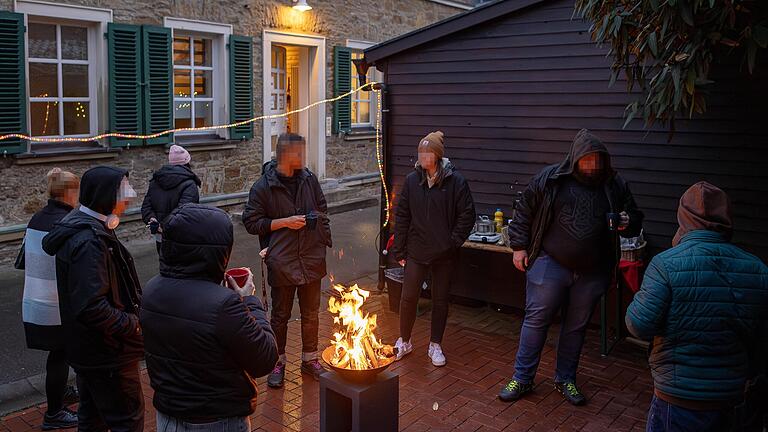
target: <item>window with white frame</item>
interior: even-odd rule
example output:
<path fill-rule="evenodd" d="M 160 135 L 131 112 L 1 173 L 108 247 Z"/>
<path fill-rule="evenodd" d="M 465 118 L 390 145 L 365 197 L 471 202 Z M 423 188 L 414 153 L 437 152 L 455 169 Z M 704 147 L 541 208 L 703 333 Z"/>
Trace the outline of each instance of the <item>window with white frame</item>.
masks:
<path fill-rule="evenodd" d="M 173 65 L 174 123 L 176 128 L 199 127 L 210 126 L 214 124 L 214 109 L 216 98 L 222 97 L 216 93 L 213 84 L 214 80 L 220 78 L 215 76 L 217 72 L 214 68 L 214 44 L 210 37 L 174 32 L 173 41 Z"/>
<path fill-rule="evenodd" d="M 57 21 L 47 18 L 29 17 L 27 25 L 27 44 L 29 103 L 29 123 L 32 136 L 51 137 L 69 137 L 88 136 L 96 133 L 98 109 L 95 105 L 95 88 L 93 84 L 97 79 L 93 50 L 90 46 L 95 29 L 85 24 L 67 21 Z"/>
<path fill-rule="evenodd" d="M 165 26 L 172 29 L 173 37 L 173 97 L 174 127 L 179 128 L 191 127 L 196 128 L 227 123 L 229 119 L 227 108 L 227 99 L 229 84 L 228 69 L 228 53 L 226 46 L 232 33 L 232 25 L 170 17 L 164 17 Z M 217 135 L 222 138 L 227 138 L 227 129 L 180 132 L 176 136 L 195 134 Z"/>
<path fill-rule="evenodd" d="M 376 96 L 375 92 L 369 91 L 361 91 L 353 94 L 351 100 L 351 122 L 353 128 L 363 128 L 372 126 L 371 113 L 376 109 Z M 353 62 L 351 69 L 352 70 L 351 79 L 351 89 L 357 89 L 361 84 Z M 376 71 L 373 66 L 367 70 L 366 80 L 367 84 L 376 80 Z M 351 55 L 352 60 L 358 59 L 363 57 L 362 51 L 353 51 Z"/>

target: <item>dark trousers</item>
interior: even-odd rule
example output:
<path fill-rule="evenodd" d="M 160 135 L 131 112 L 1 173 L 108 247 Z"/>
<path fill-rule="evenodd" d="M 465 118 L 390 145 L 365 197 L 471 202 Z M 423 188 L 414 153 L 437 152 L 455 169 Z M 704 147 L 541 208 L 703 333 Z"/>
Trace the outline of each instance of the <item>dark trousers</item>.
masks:
<path fill-rule="evenodd" d="M 418 301 L 424 283 L 431 274 L 430 286 L 432 304 L 431 327 L 431 336 L 430 341 L 438 344 L 442 342 L 448 316 L 450 279 L 456 261 L 448 259 L 428 264 L 421 264 L 411 260 L 407 260 L 404 272 L 400 309 L 400 334 L 404 341 L 410 341 L 415 321 Z"/>
<path fill-rule="evenodd" d="M 142 432 L 144 427 L 144 402 L 139 374 L 139 364 L 137 362 L 119 369 L 77 370 L 77 382 L 80 395 L 80 403 L 78 411 L 78 430 L 84 432 L 98 431 L 129 432 Z"/>
<path fill-rule="evenodd" d="M 66 361 L 66 354 L 65 350 L 49 351 L 46 363 L 46 367 L 45 388 L 48 407 L 46 411 L 50 414 L 54 414 L 61 410 L 64 406 L 64 398 L 66 391 L 69 372 L 69 366 Z"/>
<path fill-rule="evenodd" d="M 302 352 L 308 354 L 317 352 L 318 348 L 319 314 L 321 287 L 321 280 L 298 286 L 271 287 L 272 305 L 271 326 L 275 334 L 279 355 L 285 354 L 287 339 L 287 326 L 291 316 L 295 295 L 298 295 L 301 320 Z"/>
<path fill-rule="evenodd" d="M 557 350 L 555 382 L 575 381 L 576 373 L 587 327 L 593 311 L 600 297 L 606 290 L 610 282 L 610 274 L 606 272 L 590 274 L 579 274 L 568 269 L 543 252 L 534 262 L 532 267 L 526 272 L 526 307 L 516 359 L 514 379 L 522 383 L 532 383 L 538 367 L 542 350 L 546 341 L 548 329 L 554 317 L 559 310 L 564 309 Z"/>
<path fill-rule="evenodd" d="M 731 410 L 701 411 L 697 411 L 691 410 L 674 405 L 658 398 L 654 395 L 652 399 L 648 414 L 646 429 L 647 432 L 724 432 L 730 430 L 730 416 Z"/>

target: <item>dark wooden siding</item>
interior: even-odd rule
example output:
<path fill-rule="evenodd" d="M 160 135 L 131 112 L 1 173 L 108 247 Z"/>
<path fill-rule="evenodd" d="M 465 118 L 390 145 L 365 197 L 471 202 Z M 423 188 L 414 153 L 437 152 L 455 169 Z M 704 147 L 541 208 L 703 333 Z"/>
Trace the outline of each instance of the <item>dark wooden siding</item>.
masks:
<path fill-rule="evenodd" d="M 768 135 L 765 122 L 768 82 L 764 68 L 759 77 L 747 78 L 733 66 L 728 74 L 713 73 L 718 83 L 713 89 L 708 115 L 678 122 L 671 142 L 667 129 L 645 130 L 639 120 L 622 129 L 624 108 L 633 96 L 626 93 L 626 82 L 620 80 L 609 88 L 610 64 L 606 47 L 599 47 L 589 39 L 589 24 L 573 17 L 573 1 L 547 2 L 390 57 L 384 61 L 389 92 L 388 143 L 388 165 L 394 190 L 399 190 L 403 178 L 413 167 L 418 139 L 434 129 L 445 131 L 447 155 L 470 181 L 478 212 L 489 214 L 499 206 L 509 215 L 515 192 L 525 187 L 531 176 L 546 165 L 561 161 L 575 133 L 582 127 L 589 128 L 605 142 L 611 152 L 613 164 L 628 181 L 646 217 L 646 236 L 654 249 L 668 247 L 677 225 L 675 213 L 680 194 L 695 181 L 706 180 L 725 189 L 733 199 L 737 242 L 768 260 Z"/>

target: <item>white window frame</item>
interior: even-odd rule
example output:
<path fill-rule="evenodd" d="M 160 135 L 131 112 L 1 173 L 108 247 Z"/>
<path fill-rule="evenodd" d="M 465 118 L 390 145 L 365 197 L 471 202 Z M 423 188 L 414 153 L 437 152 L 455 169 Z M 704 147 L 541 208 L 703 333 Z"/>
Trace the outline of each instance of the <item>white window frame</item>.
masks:
<path fill-rule="evenodd" d="M 89 133 L 78 135 L 48 135 L 48 137 L 82 137 L 96 135 L 98 131 L 105 130 L 108 117 L 107 94 L 107 77 L 108 65 L 106 39 L 102 36 L 106 33 L 108 24 L 112 21 L 112 10 L 31 0 L 15 0 L 13 11 L 24 14 L 25 26 L 32 22 L 57 25 L 57 59 L 30 59 L 28 33 L 25 31 L 25 50 L 27 97 L 26 106 L 29 132 L 31 132 L 31 122 L 30 101 L 43 102 L 49 101 L 64 102 L 89 102 Z M 40 98 L 32 97 L 29 91 L 29 61 L 36 63 L 77 64 L 88 64 L 89 94 L 88 98 L 64 98 L 61 93 L 55 98 Z M 61 47 L 60 30 L 61 26 L 87 27 L 88 60 L 61 60 L 60 45 Z M 60 132 L 63 132 L 63 105 L 58 111 Z M 62 91 L 61 68 L 57 67 L 58 84 L 59 91 Z"/>
<path fill-rule="evenodd" d="M 229 64 L 228 49 L 229 37 L 233 32 L 233 25 L 171 17 L 164 17 L 164 26 L 172 30 L 172 45 L 174 35 L 178 34 L 185 36 L 199 37 L 211 39 L 211 66 L 207 67 L 201 66 L 193 66 L 193 60 L 189 66 L 171 65 L 176 69 L 211 70 L 211 96 L 203 98 L 189 98 L 192 105 L 190 112 L 194 117 L 194 104 L 192 100 L 199 102 L 209 101 L 213 102 L 212 113 L 212 124 L 217 125 L 229 123 Z M 203 134 L 215 134 L 224 139 L 228 138 L 228 128 L 211 130 L 176 133 L 175 136 L 185 136 Z M 194 75 L 191 75 L 191 89 L 194 90 Z M 173 95 L 174 113 L 177 96 Z M 190 50 L 192 54 L 195 46 L 190 43 Z"/>
<path fill-rule="evenodd" d="M 352 94 L 351 101 L 350 113 L 353 111 L 359 115 L 360 110 L 351 109 L 353 104 L 363 102 L 369 104 L 369 122 L 358 122 L 358 118 L 350 119 L 350 124 L 352 129 L 369 129 L 375 127 L 374 123 L 375 107 L 377 106 L 376 93 L 370 90 L 368 99 L 359 99 L 360 93 Z M 346 46 L 354 52 L 359 53 L 376 44 L 373 42 L 347 39 Z M 368 72 L 369 74 L 368 80 L 373 81 L 379 81 L 381 74 L 372 65 Z M 357 71 L 352 63 L 350 80 L 357 80 Z M 351 82 L 353 91 L 356 87 Z"/>

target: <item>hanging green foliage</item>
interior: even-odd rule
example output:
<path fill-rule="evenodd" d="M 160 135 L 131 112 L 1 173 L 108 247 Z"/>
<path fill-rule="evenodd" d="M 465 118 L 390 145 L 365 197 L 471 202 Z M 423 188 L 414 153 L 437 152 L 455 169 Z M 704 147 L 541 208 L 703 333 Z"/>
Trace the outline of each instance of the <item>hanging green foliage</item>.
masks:
<path fill-rule="evenodd" d="M 625 126 L 640 115 L 648 128 L 658 121 L 674 130 L 674 118 L 680 113 L 690 116 L 706 111 L 706 90 L 713 82 L 710 78 L 710 65 L 725 56 L 735 54 L 743 57 L 741 68 L 751 74 L 755 67 L 758 51 L 768 46 L 768 0 L 576 0 L 576 14 L 594 23 L 591 29 L 592 38 L 597 42 L 610 44 L 613 58 L 611 84 L 615 82 L 621 71 L 625 74 L 629 92 L 637 83 L 642 91 L 642 97 L 627 106 Z"/>

